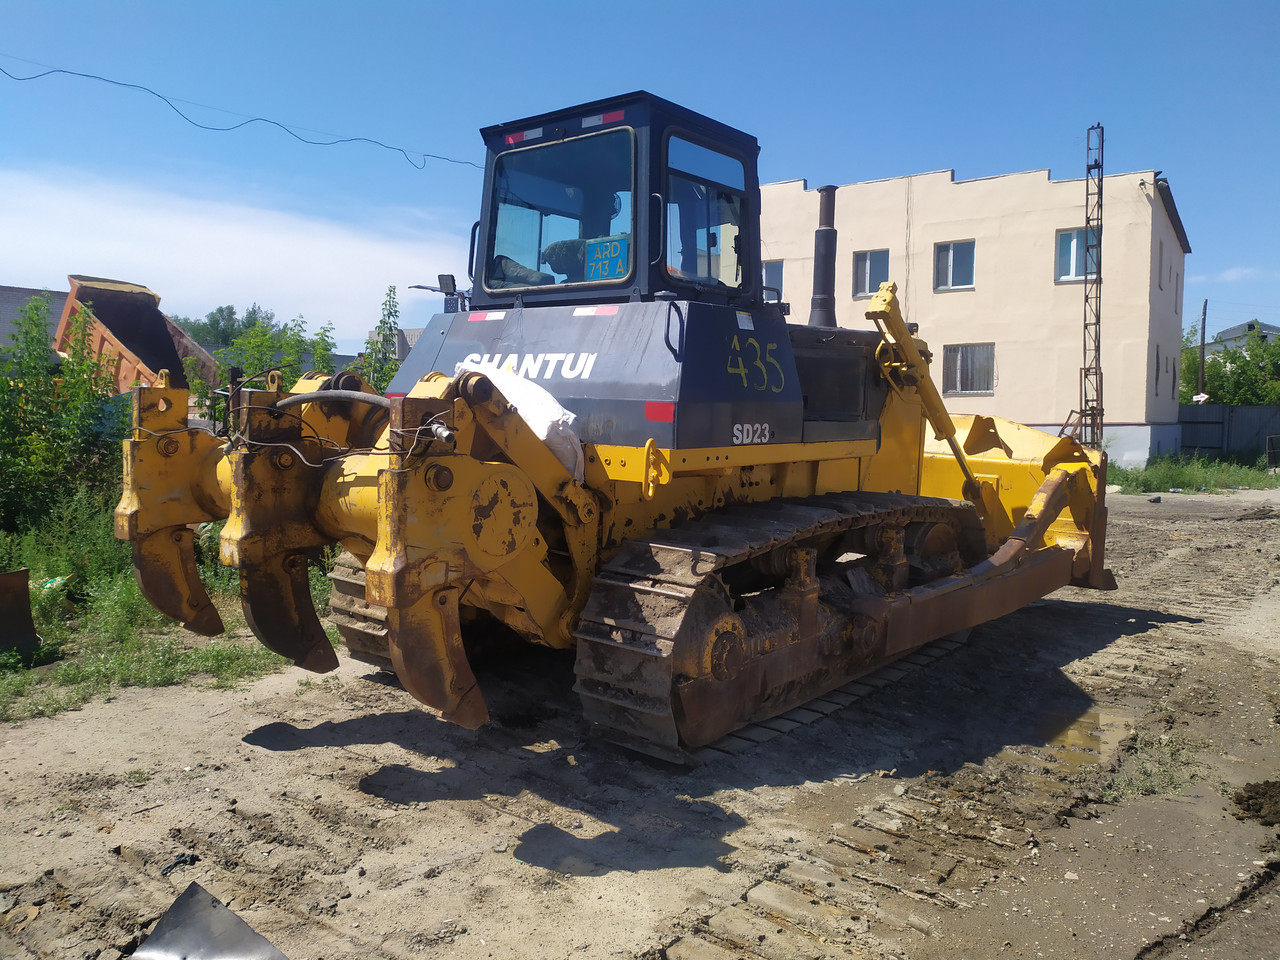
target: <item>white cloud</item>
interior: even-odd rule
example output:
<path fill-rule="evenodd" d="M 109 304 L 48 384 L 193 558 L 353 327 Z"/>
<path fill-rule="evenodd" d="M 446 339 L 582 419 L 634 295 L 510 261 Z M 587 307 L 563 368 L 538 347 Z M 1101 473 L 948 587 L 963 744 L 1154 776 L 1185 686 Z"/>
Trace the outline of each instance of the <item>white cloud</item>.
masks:
<path fill-rule="evenodd" d="M 145 285 L 162 298 L 161 307 L 167 314 L 200 317 L 218 305 L 233 304 L 241 311 L 254 302 L 275 311 L 280 320 L 303 314 L 311 330 L 332 321 L 339 339 L 360 338 L 376 323 L 387 286 L 397 285 L 402 306 L 417 296 L 404 290 L 409 283 L 434 283 L 437 273 L 465 274 L 466 236 L 445 231 L 425 232 L 421 211 L 406 211 L 402 223 L 390 223 L 382 210 L 376 226 L 348 224 L 234 202 L 187 198 L 173 192 L 94 178 L 76 170 L 45 174 L 0 169 L 0 284 L 65 290 L 68 273 L 107 277 Z"/>
<path fill-rule="evenodd" d="M 1187 278 L 1187 283 L 1236 283 L 1244 281 L 1264 279 L 1274 279 L 1276 275 L 1273 271 L 1269 274 L 1261 269 L 1254 267 L 1238 266 L 1225 269 L 1214 274 L 1197 274 Z"/>
<path fill-rule="evenodd" d="M 1256 278 L 1260 272 L 1258 269 L 1251 267 L 1233 267 L 1219 273 L 1214 279 L 1218 282 L 1229 283 Z"/>

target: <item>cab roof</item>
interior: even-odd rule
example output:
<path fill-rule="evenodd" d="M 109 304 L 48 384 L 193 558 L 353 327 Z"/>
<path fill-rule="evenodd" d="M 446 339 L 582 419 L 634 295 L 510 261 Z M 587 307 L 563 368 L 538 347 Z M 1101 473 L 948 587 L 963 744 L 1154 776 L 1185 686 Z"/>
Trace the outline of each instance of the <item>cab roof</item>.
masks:
<path fill-rule="evenodd" d="M 572 129 L 557 130 L 558 123 L 591 119 L 631 107 L 642 108 L 645 121 L 655 113 L 662 114 L 667 123 L 674 122 L 705 131 L 718 141 L 748 148 L 758 154 L 759 146 L 755 137 L 740 130 L 646 91 L 636 91 L 629 93 L 597 100 L 537 115 L 485 127 L 480 132 L 486 144 L 493 150 L 508 146 L 507 136 L 537 130 L 548 140 L 571 133 L 577 133 L 582 127 L 580 123 L 572 124 Z"/>

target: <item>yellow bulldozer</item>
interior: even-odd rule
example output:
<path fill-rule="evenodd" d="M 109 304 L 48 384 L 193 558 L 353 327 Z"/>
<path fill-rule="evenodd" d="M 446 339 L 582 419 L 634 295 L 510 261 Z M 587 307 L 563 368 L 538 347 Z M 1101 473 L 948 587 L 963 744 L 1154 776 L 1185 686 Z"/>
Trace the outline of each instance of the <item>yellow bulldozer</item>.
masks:
<path fill-rule="evenodd" d="M 1105 456 L 1075 442 L 991 417 L 949 417 L 928 372 L 928 347 L 902 319 L 893 283 L 883 284 L 866 313 L 875 329 L 840 329 L 834 320 L 834 190 L 824 189 L 815 250 L 815 295 L 808 323 L 795 323 L 761 285 L 757 143 L 751 136 L 643 91 L 483 129 L 487 151 L 482 211 L 471 233 L 471 297 L 432 319 L 384 395 L 351 374 L 307 374 L 286 390 L 277 372 L 232 391 L 225 430 L 191 427 L 187 392 L 167 382 L 136 388 L 116 535 L 131 542 L 139 582 L 153 605 L 199 634 L 218 634 L 223 625 L 196 572 L 192 525 L 225 518 L 219 559 L 239 570 L 244 615 L 261 642 L 313 672 L 338 665 L 309 595 L 308 565 L 334 542 L 347 550 L 334 571 L 333 617 L 352 656 L 392 667 L 408 692 L 449 720 L 475 729 L 489 714 L 469 661 L 468 644 L 501 625 L 533 644 L 576 651 L 576 689 L 594 734 L 678 763 L 741 726 L 780 714 L 938 638 L 1008 613 L 1067 584 L 1103 588 L 1115 585 L 1103 564 Z"/>

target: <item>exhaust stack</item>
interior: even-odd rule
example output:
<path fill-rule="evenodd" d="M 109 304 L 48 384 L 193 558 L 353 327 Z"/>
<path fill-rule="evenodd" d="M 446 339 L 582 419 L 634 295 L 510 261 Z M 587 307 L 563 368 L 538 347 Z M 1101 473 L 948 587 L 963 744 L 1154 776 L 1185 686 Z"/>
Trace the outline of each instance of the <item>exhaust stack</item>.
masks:
<path fill-rule="evenodd" d="M 818 188 L 820 203 L 819 225 L 815 232 L 813 290 L 808 326 L 835 328 L 837 324 L 835 313 L 835 277 L 837 242 L 837 232 L 834 226 L 834 218 L 836 186 L 828 185 Z"/>

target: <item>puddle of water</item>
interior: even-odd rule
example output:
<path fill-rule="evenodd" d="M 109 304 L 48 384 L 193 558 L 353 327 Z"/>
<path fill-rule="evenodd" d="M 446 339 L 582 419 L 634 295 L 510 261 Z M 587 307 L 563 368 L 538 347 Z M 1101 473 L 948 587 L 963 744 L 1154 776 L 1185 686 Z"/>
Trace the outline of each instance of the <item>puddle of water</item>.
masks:
<path fill-rule="evenodd" d="M 1074 772 L 1085 766 L 1099 764 L 1109 759 L 1132 728 L 1134 715 L 1124 711 L 1094 709 L 1078 714 L 1046 713 L 1039 720 L 1038 733 L 1043 739 L 1043 746 L 1054 755 L 1058 762 Z"/>

